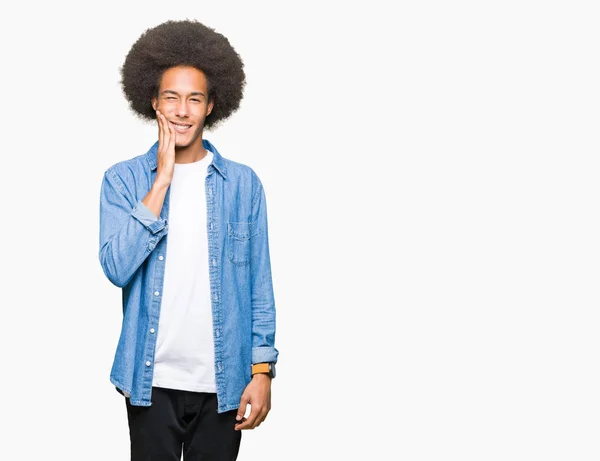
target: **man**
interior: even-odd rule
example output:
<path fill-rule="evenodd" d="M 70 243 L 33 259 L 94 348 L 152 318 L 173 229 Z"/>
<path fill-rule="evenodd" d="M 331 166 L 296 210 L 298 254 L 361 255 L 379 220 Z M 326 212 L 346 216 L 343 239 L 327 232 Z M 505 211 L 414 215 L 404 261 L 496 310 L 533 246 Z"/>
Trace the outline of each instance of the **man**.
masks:
<path fill-rule="evenodd" d="M 224 36 L 195 21 L 168 21 L 145 32 L 132 46 L 121 69 L 123 91 L 133 111 L 145 119 L 157 120 L 158 140 L 146 153 L 115 164 L 105 171 L 100 193 L 100 263 L 109 281 L 122 288 L 123 323 L 109 380 L 125 398 L 133 460 L 180 460 L 183 451 L 184 460 L 236 460 L 243 429 L 253 429 L 263 423 L 271 407 L 271 384 L 279 351 L 275 347 L 275 311 L 269 252 L 266 198 L 260 179 L 250 167 L 221 156 L 215 146 L 203 138 L 203 130 L 227 118 L 240 106 L 245 80 L 242 61 Z"/>

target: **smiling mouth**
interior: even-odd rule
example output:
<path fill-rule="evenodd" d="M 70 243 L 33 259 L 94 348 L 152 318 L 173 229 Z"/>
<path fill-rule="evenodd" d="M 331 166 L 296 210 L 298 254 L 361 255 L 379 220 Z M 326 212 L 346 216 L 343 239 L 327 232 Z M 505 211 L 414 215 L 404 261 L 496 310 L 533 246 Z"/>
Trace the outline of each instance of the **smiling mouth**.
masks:
<path fill-rule="evenodd" d="M 171 122 L 170 121 L 171 124 L 174 128 L 177 133 L 183 133 L 188 132 L 192 125 L 186 124 L 182 124 Z"/>

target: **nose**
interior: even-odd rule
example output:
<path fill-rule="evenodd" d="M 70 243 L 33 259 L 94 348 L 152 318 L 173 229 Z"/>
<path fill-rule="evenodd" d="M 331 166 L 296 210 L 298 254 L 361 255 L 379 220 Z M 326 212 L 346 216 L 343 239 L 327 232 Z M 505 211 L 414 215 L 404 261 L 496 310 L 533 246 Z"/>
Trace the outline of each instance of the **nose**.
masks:
<path fill-rule="evenodd" d="M 188 107 L 187 102 L 183 97 L 179 102 L 176 107 L 176 115 L 180 117 L 186 117 L 189 115 L 189 111 Z"/>

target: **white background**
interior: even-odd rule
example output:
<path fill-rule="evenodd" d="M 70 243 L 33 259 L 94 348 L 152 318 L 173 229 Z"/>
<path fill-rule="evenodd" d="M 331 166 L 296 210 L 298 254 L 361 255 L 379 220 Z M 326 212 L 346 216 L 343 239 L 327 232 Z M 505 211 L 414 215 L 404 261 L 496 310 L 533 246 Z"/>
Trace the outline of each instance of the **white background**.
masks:
<path fill-rule="evenodd" d="M 103 275 L 98 259 L 99 190 L 103 173 L 113 163 L 145 152 L 157 138 L 155 126 L 137 119 L 129 110 L 119 87 L 119 69 L 129 48 L 142 32 L 168 19 L 194 18 L 226 35 L 244 60 L 248 86 L 240 109 L 221 127 L 205 134 L 224 156 L 252 166 L 263 182 L 267 196 L 273 276 L 278 318 L 276 347 L 281 351 L 270 416 L 257 430 L 244 432 L 239 460 L 595 460 L 600 459 L 599 295 L 600 249 L 598 130 L 600 119 L 599 15 L 594 1 L 303 2 L 22 2 L 3 7 L 0 17 L 2 51 L 1 102 L 2 281 L 0 459 L 129 460 L 129 441 L 125 405 L 108 380 L 121 322 L 121 293 Z"/>

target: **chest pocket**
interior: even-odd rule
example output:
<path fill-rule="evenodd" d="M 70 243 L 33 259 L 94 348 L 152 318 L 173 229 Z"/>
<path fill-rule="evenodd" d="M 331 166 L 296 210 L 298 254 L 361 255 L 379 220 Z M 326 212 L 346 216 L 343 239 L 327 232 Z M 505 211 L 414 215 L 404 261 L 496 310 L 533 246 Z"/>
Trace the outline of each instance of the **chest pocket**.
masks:
<path fill-rule="evenodd" d="M 228 257 L 231 262 L 239 266 L 248 265 L 250 261 L 251 249 L 251 238 L 258 234 L 258 229 L 255 222 L 228 222 Z"/>

